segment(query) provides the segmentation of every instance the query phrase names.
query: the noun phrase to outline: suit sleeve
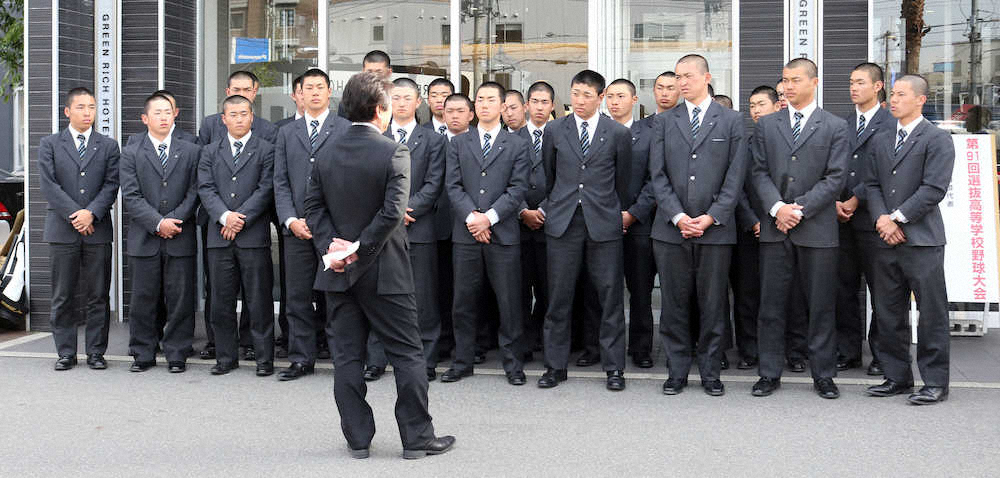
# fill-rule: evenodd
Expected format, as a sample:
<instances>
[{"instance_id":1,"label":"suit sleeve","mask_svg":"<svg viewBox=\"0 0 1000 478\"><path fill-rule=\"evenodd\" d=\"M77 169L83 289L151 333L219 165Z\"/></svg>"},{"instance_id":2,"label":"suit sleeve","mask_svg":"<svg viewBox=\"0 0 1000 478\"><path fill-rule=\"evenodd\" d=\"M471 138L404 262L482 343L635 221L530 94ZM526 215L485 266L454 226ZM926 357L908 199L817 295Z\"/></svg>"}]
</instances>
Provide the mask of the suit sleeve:
<instances>
[{"instance_id":1,"label":"suit sleeve","mask_svg":"<svg viewBox=\"0 0 1000 478\"><path fill-rule=\"evenodd\" d=\"M409 195L410 164L409 149L404 145L399 145L393 155L390 166L386 171L386 186L383 204L372 220L361 232L359 239L360 243L359 254L371 256L377 255L389 238L393 230L402 224Z\"/></svg>"},{"instance_id":2,"label":"suit sleeve","mask_svg":"<svg viewBox=\"0 0 1000 478\"><path fill-rule=\"evenodd\" d=\"M935 209L945 196L952 176L955 158L954 144L948 133L935 131L934 137L926 142L925 163L922 168L923 174L920 185L912 195L901 203L898 209L909 222L914 222L919 220L928 213Z\"/></svg>"},{"instance_id":3,"label":"suit sleeve","mask_svg":"<svg viewBox=\"0 0 1000 478\"><path fill-rule=\"evenodd\" d=\"M214 115L209 115L204 118L198 132L197 143L202 146L206 146L211 143L212 129L212 125L210 120L216 116Z\"/></svg>"},{"instance_id":4,"label":"suit sleeve","mask_svg":"<svg viewBox=\"0 0 1000 478\"><path fill-rule=\"evenodd\" d=\"M105 174L101 189L91 202L85 207L95 215L95 221L102 221L108 216L111 207L117 199L119 187L119 160L120 156L118 143L112 140L105 140L106 144L102 146L105 150Z\"/></svg>"},{"instance_id":5,"label":"suit sleeve","mask_svg":"<svg viewBox=\"0 0 1000 478\"><path fill-rule=\"evenodd\" d=\"M304 210L306 222L313 235L314 246L320 255L326 254L332 239L339 236L326 205L322 180L322 168L317 165L310 177L304 200Z\"/></svg>"},{"instance_id":6,"label":"suit sleeve","mask_svg":"<svg viewBox=\"0 0 1000 478\"><path fill-rule=\"evenodd\" d=\"M765 125L765 118L761 118L756 125L751 146L752 157L752 179L753 187L761 203L761 208L765 211L769 209L776 203L783 200L779 191L773 179L771 178L768 166L767 149L765 134L766 123Z\"/></svg>"},{"instance_id":7,"label":"suit sleeve","mask_svg":"<svg viewBox=\"0 0 1000 478\"><path fill-rule=\"evenodd\" d=\"M161 217L160 213L148 202L143 193L138 179L136 165L136 152L134 147L126 147L122 154L120 165L120 174L122 198L130 219L136 221L144 231L152 233L157 231L157 227Z\"/></svg>"},{"instance_id":8,"label":"suit sleeve","mask_svg":"<svg viewBox=\"0 0 1000 478\"><path fill-rule=\"evenodd\" d=\"M183 200L171 211L164 216L170 218L179 219L185 222L192 222L191 227L194 227L194 216L199 202L198 193L198 182L195 180L189 184ZM199 160L199 148L194 145L190 145L187 153L191 158L190 163L194 169L195 177L197 174L197 167Z\"/></svg>"},{"instance_id":9,"label":"suit sleeve","mask_svg":"<svg viewBox=\"0 0 1000 478\"><path fill-rule=\"evenodd\" d=\"M854 197L858 199L859 203L859 207L865 206L867 201L866 194L866 189L864 181L860 181L851 191Z\"/></svg>"},{"instance_id":10,"label":"suit sleeve","mask_svg":"<svg viewBox=\"0 0 1000 478\"><path fill-rule=\"evenodd\" d=\"M213 148L205 147L201 153L198 168L198 193L203 207L207 210L209 218L209 224L216 223L223 213L229 210L228 207L220 197L214 175L214 162L215 156Z\"/></svg>"},{"instance_id":11,"label":"suit sleeve","mask_svg":"<svg viewBox=\"0 0 1000 478\"><path fill-rule=\"evenodd\" d=\"M437 134L427 135L430 140L427 145L428 161L423 183L419 185L411 184L411 188L420 187L409 199L409 208L414 209L411 215L415 218L431 213L438 198L444 188L446 155L445 138Z\"/></svg>"},{"instance_id":12,"label":"suit sleeve","mask_svg":"<svg viewBox=\"0 0 1000 478\"><path fill-rule=\"evenodd\" d=\"M876 222L880 216L889 214L885 201L879 178L879 165L882 160L881 156L886 147L882 143L885 135L881 135L877 138L871 138L870 141L879 141L874 145L875 151L870 160L864 162L864 174L863 181L866 191L867 207L873 221Z\"/></svg>"},{"instance_id":13,"label":"suit sleeve","mask_svg":"<svg viewBox=\"0 0 1000 478\"><path fill-rule=\"evenodd\" d=\"M529 188L527 178L530 166L530 145L526 143L520 151L516 151L517 148L513 148L514 160L509 181L504 192L491 205L491 209L495 210L501 222L502 221L513 216L516 221L516 216L523 201L525 191Z\"/></svg>"},{"instance_id":14,"label":"suit sleeve","mask_svg":"<svg viewBox=\"0 0 1000 478\"><path fill-rule=\"evenodd\" d=\"M279 222L283 226L287 220L294 217L299 217L293 202L290 180L288 175L287 158L286 150L287 142L284 134L279 134L275 145L274 152L273 194Z\"/></svg>"},{"instance_id":15,"label":"suit sleeve","mask_svg":"<svg viewBox=\"0 0 1000 478\"><path fill-rule=\"evenodd\" d=\"M662 129L666 126L658 118L653 122L658 133L653 135L653 139L650 147L649 170L652 186L657 203L658 210L664 212L667 221L677 215L685 212L682 204L675 192L666 173L665 140L665 133Z\"/></svg>"},{"instance_id":16,"label":"suit sleeve","mask_svg":"<svg viewBox=\"0 0 1000 478\"><path fill-rule=\"evenodd\" d=\"M543 134L542 149L543 167L545 168L546 198L550 197L555 184L556 174L557 151L554 144L555 138L551 131L555 127L561 125L552 122L544 130Z\"/></svg>"},{"instance_id":17,"label":"suit sleeve","mask_svg":"<svg viewBox=\"0 0 1000 478\"><path fill-rule=\"evenodd\" d=\"M729 148L730 154L727 171L721 188L715 200L707 212L718 225L726 225L725 221L733 212L743 193L743 186L746 176L747 150L746 139L743 129L742 118L733 117L730 121L729 140Z\"/></svg>"},{"instance_id":18,"label":"suit sleeve","mask_svg":"<svg viewBox=\"0 0 1000 478\"><path fill-rule=\"evenodd\" d=\"M270 213L271 204L273 200L274 153L274 148L269 145L263 149L259 159L260 169L257 186L249 198L240 205L236 212L243 213L246 217L246 223L250 224Z\"/></svg>"},{"instance_id":19,"label":"suit sleeve","mask_svg":"<svg viewBox=\"0 0 1000 478\"><path fill-rule=\"evenodd\" d=\"M841 124L833 127L833 135L825 170L823 176L809 191L795 199L796 204L802 206L801 211L804 219L809 219L822 209L831 205L836 201L843 187L844 173L850 153L849 141L845 133L846 128ZM842 123L844 120L836 119Z\"/></svg>"},{"instance_id":20,"label":"suit sleeve","mask_svg":"<svg viewBox=\"0 0 1000 478\"><path fill-rule=\"evenodd\" d=\"M656 204L656 200L654 190L649 172L649 164L651 152L646 158L646 166L643 171L644 179L642 186L635 201L627 210L632 216L636 217L639 222L643 224L649 224L652 218L651 216ZM654 134L655 130L652 128L646 128L650 130L647 134ZM638 171L632 171L633 175Z\"/></svg>"},{"instance_id":21,"label":"suit sleeve","mask_svg":"<svg viewBox=\"0 0 1000 478\"><path fill-rule=\"evenodd\" d=\"M631 132L622 126L615 135L616 140L615 145L616 149L615 153L616 169L616 189L622 206L630 203L630 200L628 188L631 175L632 160L631 155Z\"/></svg>"},{"instance_id":22,"label":"suit sleeve","mask_svg":"<svg viewBox=\"0 0 1000 478\"><path fill-rule=\"evenodd\" d=\"M40 183L40 189L49 204L63 220L70 224L69 216L82 208L63 188L58 182L55 173L55 143L48 139L43 139L39 145L38 160Z\"/></svg>"},{"instance_id":23,"label":"suit sleeve","mask_svg":"<svg viewBox=\"0 0 1000 478\"><path fill-rule=\"evenodd\" d=\"M745 187L736 206L736 218L738 226L741 230L749 230L760 221L750 203L748 193L747 195Z\"/></svg>"},{"instance_id":24,"label":"suit sleeve","mask_svg":"<svg viewBox=\"0 0 1000 478\"><path fill-rule=\"evenodd\" d=\"M461 146L457 143L457 136L447 149L446 172L446 189L454 217L464 218L477 209L476 204L466 191L462 179L461 166L458 151Z\"/></svg>"}]
</instances>

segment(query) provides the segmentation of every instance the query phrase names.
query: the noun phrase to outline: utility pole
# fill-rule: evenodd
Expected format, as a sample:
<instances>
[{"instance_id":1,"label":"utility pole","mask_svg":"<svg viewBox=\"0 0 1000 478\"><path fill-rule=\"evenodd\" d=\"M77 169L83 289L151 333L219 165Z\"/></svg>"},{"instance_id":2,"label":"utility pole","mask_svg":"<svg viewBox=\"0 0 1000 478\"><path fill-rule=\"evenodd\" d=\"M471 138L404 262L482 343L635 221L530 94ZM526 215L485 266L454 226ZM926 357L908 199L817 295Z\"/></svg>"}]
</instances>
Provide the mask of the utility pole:
<instances>
[{"instance_id":1,"label":"utility pole","mask_svg":"<svg viewBox=\"0 0 1000 478\"><path fill-rule=\"evenodd\" d=\"M971 13L969 19L969 32L968 36L969 40L970 50L969 87L968 96L970 104L977 104L981 101L980 97L976 92L976 84L977 80L980 76L981 65L982 61L981 54L981 34L978 27L978 0L971 0Z\"/></svg>"}]
</instances>

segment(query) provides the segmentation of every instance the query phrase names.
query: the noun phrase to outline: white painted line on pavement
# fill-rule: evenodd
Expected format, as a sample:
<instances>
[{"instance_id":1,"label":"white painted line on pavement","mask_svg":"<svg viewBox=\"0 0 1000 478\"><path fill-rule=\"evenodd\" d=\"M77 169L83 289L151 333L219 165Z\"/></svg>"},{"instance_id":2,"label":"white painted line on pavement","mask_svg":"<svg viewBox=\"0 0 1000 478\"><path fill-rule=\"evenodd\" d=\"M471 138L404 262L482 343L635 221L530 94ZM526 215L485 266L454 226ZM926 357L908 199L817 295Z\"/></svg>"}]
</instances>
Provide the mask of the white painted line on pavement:
<instances>
[{"instance_id":1,"label":"white painted line on pavement","mask_svg":"<svg viewBox=\"0 0 1000 478\"><path fill-rule=\"evenodd\" d=\"M12 347L37 340L44 338L50 337L52 334L48 332L37 332L39 333L34 333L17 338L2 342L0 342L0 350Z\"/></svg>"}]
</instances>

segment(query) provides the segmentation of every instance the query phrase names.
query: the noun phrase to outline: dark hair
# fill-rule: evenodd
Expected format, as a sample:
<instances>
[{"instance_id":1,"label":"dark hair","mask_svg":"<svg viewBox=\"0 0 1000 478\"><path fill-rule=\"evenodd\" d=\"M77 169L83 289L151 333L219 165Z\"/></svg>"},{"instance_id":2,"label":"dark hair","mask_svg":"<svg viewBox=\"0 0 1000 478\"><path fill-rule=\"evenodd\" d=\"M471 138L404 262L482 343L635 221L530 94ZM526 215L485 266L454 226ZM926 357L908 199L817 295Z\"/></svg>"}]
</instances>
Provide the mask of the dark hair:
<instances>
[{"instance_id":1,"label":"dark hair","mask_svg":"<svg viewBox=\"0 0 1000 478\"><path fill-rule=\"evenodd\" d=\"M146 98L144 102L143 113L146 114L150 105L153 101L159 100L163 100L168 102L173 109L173 104L168 96L157 92L156 92Z\"/></svg>"},{"instance_id":2,"label":"dark hair","mask_svg":"<svg viewBox=\"0 0 1000 478\"><path fill-rule=\"evenodd\" d=\"M608 86L608 88L615 85L626 85L633 96L636 96L637 91L634 83L627 79L623 78L619 78L611 82Z\"/></svg>"},{"instance_id":3,"label":"dark hair","mask_svg":"<svg viewBox=\"0 0 1000 478\"><path fill-rule=\"evenodd\" d=\"M714 97L715 95L714 87L713 87L710 82L707 86L708 94L709 96Z\"/></svg>"},{"instance_id":4,"label":"dark hair","mask_svg":"<svg viewBox=\"0 0 1000 478\"><path fill-rule=\"evenodd\" d=\"M929 88L927 80L922 76L918 74L907 74L895 80L896 82L903 81L909 84L917 96L926 96L928 92Z\"/></svg>"},{"instance_id":5,"label":"dark hair","mask_svg":"<svg viewBox=\"0 0 1000 478\"><path fill-rule=\"evenodd\" d=\"M806 58L794 58L785 65L786 68L796 69L801 68L805 69L809 78L818 78L818 70L817 66L813 61Z\"/></svg>"},{"instance_id":6,"label":"dark hair","mask_svg":"<svg viewBox=\"0 0 1000 478\"><path fill-rule=\"evenodd\" d=\"M548 93L550 97L549 99L554 102L555 98L554 93L554 88L550 84L545 81L537 81L530 86L528 90L528 99L530 100L532 94L539 91Z\"/></svg>"},{"instance_id":7,"label":"dark hair","mask_svg":"<svg viewBox=\"0 0 1000 478\"><path fill-rule=\"evenodd\" d=\"M524 97L520 91L514 90L507 90L503 96L504 102L511 96L516 96L521 104L525 104L526 102Z\"/></svg>"},{"instance_id":8,"label":"dark hair","mask_svg":"<svg viewBox=\"0 0 1000 478\"><path fill-rule=\"evenodd\" d=\"M733 101L729 96L720 94L713 97L713 100L721 105L733 110Z\"/></svg>"},{"instance_id":9,"label":"dark hair","mask_svg":"<svg viewBox=\"0 0 1000 478\"><path fill-rule=\"evenodd\" d=\"M664 72L658 75L656 79L658 79L662 77L672 78L676 78L676 76L675 72L671 71L664 71ZM655 79L654 82L655 84Z\"/></svg>"},{"instance_id":10,"label":"dark hair","mask_svg":"<svg viewBox=\"0 0 1000 478\"><path fill-rule=\"evenodd\" d=\"M292 85L292 89L293 93L303 85L304 79L303 75L299 75L293 79Z\"/></svg>"},{"instance_id":11,"label":"dark hair","mask_svg":"<svg viewBox=\"0 0 1000 478\"><path fill-rule=\"evenodd\" d=\"M311 77L319 77L324 79L325 83L329 86L330 82L330 79L327 73L320 69L316 68L310 68L300 76L302 85L304 83L305 79Z\"/></svg>"},{"instance_id":12,"label":"dark hair","mask_svg":"<svg viewBox=\"0 0 1000 478\"><path fill-rule=\"evenodd\" d=\"M176 98L174 94L168 90L164 89L163 89L155 91L151 94L154 95L160 95L165 97L171 101L172 103L176 103Z\"/></svg>"},{"instance_id":13,"label":"dark hair","mask_svg":"<svg viewBox=\"0 0 1000 478\"><path fill-rule=\"evenodd\" d=\"M227 87L229 87L234 79L238 79L241 78L250 80L252 82L252 86L256 87L260 84L259 80L257 76L251 72L243 70L239 70L230 74L227 80Z\"/></svg>"},{"instance_id":14,"label":"dark hair","mask_svg":"<svg viewBox=\"0 0 1000 478\"><path fill-rule=\"evenodd\" d=\"M470 111L474 111L474 105L470 98L466 95L461 93L455 93L448 96L445 101L445 105L450 102L455 101L462 101L466 104Z\"/></svg>"},{"instance_id":15,"label":"dark hair","mask_svg":"<svg viewBox=\"0 0 1000 478\"><path fill-rule=\"evenodd\" d=\"M247 104L250 108L251 112L253 112L253 105L251 101L241 95L231 95L224 100L221 108L224 112L227 105L232 105Z\"/></svg>"},{"instance_id":16,"label":"dark hair","mask_svg":"<svg viewBox=\"0 0 1000 478\"><path fill-rule=\"evenodd\" d=\"M477 97L479 91L484 88L492 88L498 90L498 96L502 99L504 98L506 91L505 87L499 83L492 81L484 81L476 90Z\"/></svg>"},{"instance_id":17,"label":"dark hair","mask_svg":"<svg viewBox=\"0 0 1000 478\"><path fill-rule=\"evenodd\" d=\"M420 96L420 89L417 83L411 79L406 77L398 78L392 82L394 86L399 87L403 87L412 89L416 92L418 99Z\"/></svg>"},{"instance_id":18,"label":"dark hair","mask_svg":"<svg viewBox=\"0 0 1000 478\"><path fill-rule=\"evenodd\" d=\"M688 54L678 59L677 64L692 62L698 66L701 73L709 73L709 66L707 60L703 56L696 54Z\"/></svg>"},{"instance_id":19,"label":"dark hair","mask_svg":"<svg viewBox=\"0 0 1000 478\"><path fill-rule=\"evenodd\" d=\"M574 75L571 81L571 85L581 84L592 87L600 94L605 90L605 80L603 76L592 70L587 69L581 71Z\"/></svg>"},{"instance_id":20,"label":"dark hair","mask_svg":"<svg viewBox=\"0 0 1000 478\"><path fill-rule=\"evenodd\" d=\"M89 96L96 99L96 98L92 91L85 87L76 87L69 90L66 95L65 100L65 106L70 107L75 99L79 96Z\"/></svg>"},{"instance_id":21,"label":"dark hair","mask_svg":"<svg viewBox=\"0 0 1000 478\"><path fill-rule=\"evenodd\" d=\"M452 94L456 91L453 83L449 79L439 77L432 80L428 86L428 92L432 88L438 86L447 86Z\"/></svg>"},{"instance_id":22,"label":"dark hair","mask_svg":"<svg viewBox=\"0 0 1000 478\"><path fill-rule=\"evenodd\" d=\"M756 95L761 94L765 94L769 99L772 103L777 103L779 100L777 92L775 88L767 85L762 85L753 89L749 97L751 98Z\"/></svg>"},{"instance_id":23,"label":"dark hair","mask_svg":"<svg viewBox=\"0 0 1000 478\"><path fill-rule=\"evenodd\" d=\"M390 108L390 90L393 84L383 80L374 74L362 72L352 75L345 86L342 98L342 103L347 119L353 122L370 122L375 116L377 107L381 106L384 110Z\"/></svg>"},{"instance_id":24,"label":"dark hair","mask_svg":"<svg viewBox=\"0 0 1000 478\"><path fill-rule=\"evenodd\" d=\"M868 74L873 82L884 82L884 73L882 67L876 64L869 62L864 62L854 67L852 71L862 71Z\"/></svg>"},{"instance_id":25,"label":"dark hair","mask_svg":"<svg viewBox=\"0 0 1000 478\"><path fill-rule=\"evenodd\" d=\"M387 66L391 67L391 61L389 55L385 52L381 50L372 50L365 55L363 59L363 64L372 63L383 63Z\"/></svg>"}]
</instances>

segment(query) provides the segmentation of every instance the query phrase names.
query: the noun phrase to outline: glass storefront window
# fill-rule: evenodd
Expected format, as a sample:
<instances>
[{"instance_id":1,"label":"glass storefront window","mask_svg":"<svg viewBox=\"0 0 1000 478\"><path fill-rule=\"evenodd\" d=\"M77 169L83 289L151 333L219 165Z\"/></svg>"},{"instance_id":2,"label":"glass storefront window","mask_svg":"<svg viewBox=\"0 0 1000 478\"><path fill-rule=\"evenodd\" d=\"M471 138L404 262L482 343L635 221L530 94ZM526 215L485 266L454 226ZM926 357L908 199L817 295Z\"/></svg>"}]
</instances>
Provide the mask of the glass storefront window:
<instances>
[{"instance_id":1,"label":"glass storefront window","mask_svg":"<svg viewBox=\"0 0 1000 478\"><path fill-rule=\"evenodd\" d=\"M886 69L887 85L903 74L919 73L929 81L930 90L923 114L929 120L941 127L956 133L994 132L1000 128L1000 18L997 11L977 0L927 0L923 2L906 2L911 8L904 9L902 0L875 0L871 42L874 61Z\"/></svg>"}]
</instances>

